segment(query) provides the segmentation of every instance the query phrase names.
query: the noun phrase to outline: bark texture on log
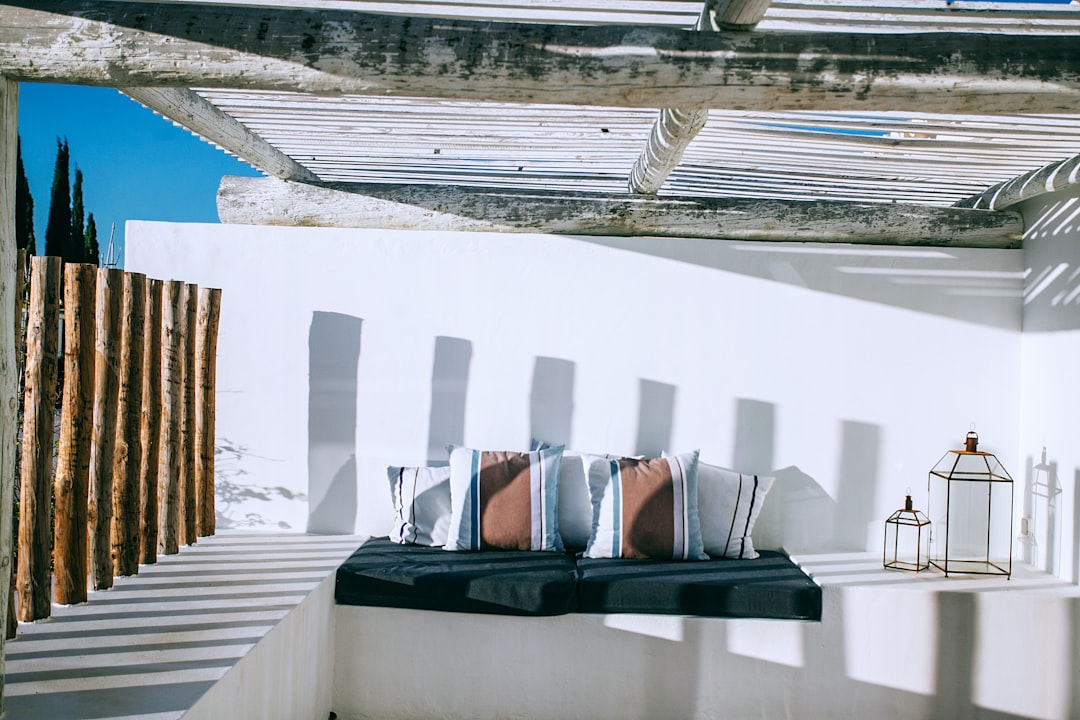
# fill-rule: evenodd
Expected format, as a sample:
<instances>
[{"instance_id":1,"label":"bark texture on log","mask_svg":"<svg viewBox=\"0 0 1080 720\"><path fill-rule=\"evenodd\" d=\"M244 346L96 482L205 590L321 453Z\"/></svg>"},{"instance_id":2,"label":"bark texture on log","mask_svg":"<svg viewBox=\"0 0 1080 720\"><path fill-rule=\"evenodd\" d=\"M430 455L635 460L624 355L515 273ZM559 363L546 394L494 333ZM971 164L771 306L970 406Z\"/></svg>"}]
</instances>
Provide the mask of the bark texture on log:
<instances>
[{"instance_id":1,"label":"bark texture on log","mask_svg":"<svg viewBox=\"0 0 1080 720\"><path fill-rule=\"evenodd\" d=\"M120 345L120 372L117 428L113 470L114 480L114 508L112 534L115 574L122 576L137 574L140 555L140 473L142 449L141 439L145 329L146 276L139 273L126 273L123 291L123 326Z\"/></svg>"},{"instance_id":2,"label":"bark texture on log","mask_svg":"<svg viewBox=\"0 0 1080 720\"><path fill-rule=\"evenodd\" d=\"M88 520L90 457L93 423L95 360L95 292L97 267L86 264L67 264L64 268L64 372L59 443L55 483L54 598L59 605L85 602L87 598Z\"/></svg>"}]
</instances>

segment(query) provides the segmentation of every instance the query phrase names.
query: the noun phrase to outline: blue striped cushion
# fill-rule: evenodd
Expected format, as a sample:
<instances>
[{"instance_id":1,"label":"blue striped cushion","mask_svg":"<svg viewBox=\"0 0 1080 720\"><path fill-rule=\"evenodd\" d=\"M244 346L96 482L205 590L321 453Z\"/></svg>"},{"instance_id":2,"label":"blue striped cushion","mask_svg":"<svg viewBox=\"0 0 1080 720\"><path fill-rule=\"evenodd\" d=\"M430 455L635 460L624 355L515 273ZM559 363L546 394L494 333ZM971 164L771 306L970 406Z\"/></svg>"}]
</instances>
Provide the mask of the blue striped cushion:
<instances>
[{"instance_id":1,"label":"blue striped cushion","mask_svg":"<svg viewBox=\"0 0 1080 720\"><path fill-rule=\"evenodd\" d=\"M694 452L660 458L595 458L589 466L589 483L593 512L592 532L584 556L591 558L610 558L619 557L691 560L707 559L703 549L698 516L697 476L698 452Z\"/></svg>"},{"instance_id":2,"label":"blue striped cushion","mask_svg":"<svg viewBox=\"0 0 1080 720\"><path fill-rule=\"evenodd\" d=\"M451 517L446 550L514 550L563 551L558 524L558 485L563 446L527 452L486 451L454 446L450 455Z\"/></svg>"},{"instance_id":3,"label":"blue striped cushion","mask_svg":"<svg viewBox=\"0 0 1080 720\"><path fill-rule=\"evenodd\" d=\"M705 550L708 555L715 558L755 559L759 556L753 544L752 533L766 496L775 481L775 477L740 473L736 471L700 463L698 470L699 504L699 516Z\"/></svg>"}]
</instances>

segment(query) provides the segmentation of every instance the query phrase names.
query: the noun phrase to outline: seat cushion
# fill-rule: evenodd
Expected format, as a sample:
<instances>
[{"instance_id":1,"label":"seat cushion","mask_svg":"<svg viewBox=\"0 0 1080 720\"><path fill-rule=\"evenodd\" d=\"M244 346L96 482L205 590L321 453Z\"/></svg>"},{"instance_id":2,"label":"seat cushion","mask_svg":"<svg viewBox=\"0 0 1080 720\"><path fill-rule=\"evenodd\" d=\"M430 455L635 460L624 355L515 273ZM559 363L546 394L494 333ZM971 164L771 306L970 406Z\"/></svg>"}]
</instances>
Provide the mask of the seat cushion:
<instances>
[{"instance_id":1,"label":"seat cushion","mask_svg":"<svg viewBox=\"0 0 1080 720\"><path fill-rule=\"evenodd\" d=\"M750 618L821 620L821 588L783 553L774 551L760 551L760 557L751 560L717 559L691 563L664 560L579 558L579 611L589 613L643 613Z\"/></svg>"},{"instance_id":2,"label":"seat cushion","mask_svg":"<svg viewBox=\"0 0 1080 720\"><path fill-rule=\"evenodd\" d=\"M573 557L567 553L517 551L449 552L436 548L414 545L398 545L383 537L369 539L337 570L335 596L339 604L514 615L558 615L574 611L576 607L577 572Z\"/></svg>"}]
</instances>

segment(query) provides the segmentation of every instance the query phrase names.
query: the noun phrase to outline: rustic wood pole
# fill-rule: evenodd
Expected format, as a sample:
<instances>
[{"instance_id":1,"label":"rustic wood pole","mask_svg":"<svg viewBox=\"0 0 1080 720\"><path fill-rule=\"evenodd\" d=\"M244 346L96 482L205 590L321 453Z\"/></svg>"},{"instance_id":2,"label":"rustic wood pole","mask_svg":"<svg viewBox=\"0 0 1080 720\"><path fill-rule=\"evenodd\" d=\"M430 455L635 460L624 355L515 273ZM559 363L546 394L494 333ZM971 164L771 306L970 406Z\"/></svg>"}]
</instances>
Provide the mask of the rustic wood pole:
<instances>
[{"instance_id":1,"label":"rustic wood pole","mask_svg":"<svg viewBox=\"0 0 1080 720\"><path fill-rule=\"evenodd\" d=\"M24 351L23 314L26 296L27 278L27 253L25 248L18 248L16 255L14 287L15 297L13 318L16 367L16 392L21 394L22 388L20 384L23 374L25 357ZM13 639L17 634L17 626L15 594L17 577L18 553L16 547L16 560L11 565L11 575L9 588L6 639ZM22 450L17 446L16 451L17 456ZM14 517L14 521L18 522L18 517ZM20 532L16 526L15 533Z\"/></svg>"},{"instance_id":2,"label":"rustic wood pole","mask_svg":"<svg viewBox=\"0 0 1080 720\"><path fill-rule=\"evenodd\" d=\"M158 548L162 554L175 554L179 552L179 542L181 518L181 469L182 463L180 425L182 421L183 384L182 345L184 314L182 307L183 291L181 281L165 281L162 305L162 364L161 368L162 390L162 419L159 446L159 492L160 500Z\"/></svg>"},{"instance_id":3,"label":"rustic wood pole","mask_svg":"<svg viewBox=\"0 0 1080 720\"><path fill-rule=\"evenodd\" d=\"M183 521L183 542L187 545L195 544L197 539L196 444L196 409L195 405L196 389L195 377L198 300L199 286L192 284L184 284L183 289L184 333L182 340L183 366L183 395L181 420L182 476L181 484L183 495L182 509Z\"/></svg>"},{"instance_id":4,"label":"rustic wood pole","mask_svg":"<svg viewBox=\"0 0 1080 720\"><path fill-rule=\"evenodd\" d=\"M50 538L52 529L50 511L54 426L59 335L59 304L61 261L59 257L33 257L29 313L27 321L27 357L25 379L22 452L21 456L18 573L19 621L33 621L51 615L52 573L50 563Z\"/></svg>"},{"instance_id":5,"label":"rustic wood pole","mask_svg":"<svg viewBox=\"0 0 1080 720\"><path fill-rule=\"evenodd\" d=\"M55 581L54 598L56 603L69 604L85 602L87 598L87 526L91 439L92 433L95 350L95 289L97 268L90 264L72 264L64 267L64 375L59 443L55 485L55 526L54 555Z\"/></svg>"},{"instance_id":6,"label":"rustic wood pole","mask_svg":"<svg viewBox=\"0 0 1080 720\"><path fill-rule=\"evenodd\" d=\"M214 288L202 288L199 293L199 307L196 338L196 449L196 486L198 527L197 531L200 536L214 535L216 531L215 486L216 363L216 357L221 290Z\"/></svg>"},{"instance_id":7,"label":"rustic wood pole","mask_svg":"<svg viewBox=\"0 0 1080 720\"><path fill-rule=\"evenodd\" d=\"M120 347L120 381L117 434L113 469L114 483L112 539L112 551L117 575L137 575L140 555L140 485L142 412L146 289L146 275L139 273L127 273L125 277L123 297L123 326Z\"/></svg>"},{"instance_id":8,"label":"rustic wood pole","mask_svg":"<svg viewBox=\"0 0 1080 720\"><path fill-rule=\"evenodd\" d=\"M0 322L0 598L8 598L13 556L13 514L17 411L17 377L14 338L9 335L13 325ZM15 232L15 197L18 135L18 84L0 75L0 311L9 312L14 300L13 273L16 245ZM0 713L2 713L2 688L6 639L6 633L0 633ZM7 602L0 602L0 627L7 627L9 608Z\"/></svg>"},{"instance_id":9,"label":"rustic wood pole","mask_svg":"<svg viewBox=\"0 0 1080 720\"><path fill-rule=\"evenodd\" d=\"M113 586L113 569L111 532L113 509L113 477L119 384L119 337L121 329L121 310L123 290L123 270L102 268L98 270L96 293L96 323L93 422L90 474L89 528L92 584L95 590L107 589Z\"/></svg>"},{"instance_id":10,"label":"rustic wood pole","mask_svg":"<svg viewBox=\"0 0 1080 720\"><path fill-rule=\"evenodd\" d=\"M145 564L156 564L158 547L160 436L161 428L162 301L163 281L151 278L146 285L146 309L144 329L143 381L140 438L142 447L139 480L141 562Z\"/></svg>"}]
</instances>

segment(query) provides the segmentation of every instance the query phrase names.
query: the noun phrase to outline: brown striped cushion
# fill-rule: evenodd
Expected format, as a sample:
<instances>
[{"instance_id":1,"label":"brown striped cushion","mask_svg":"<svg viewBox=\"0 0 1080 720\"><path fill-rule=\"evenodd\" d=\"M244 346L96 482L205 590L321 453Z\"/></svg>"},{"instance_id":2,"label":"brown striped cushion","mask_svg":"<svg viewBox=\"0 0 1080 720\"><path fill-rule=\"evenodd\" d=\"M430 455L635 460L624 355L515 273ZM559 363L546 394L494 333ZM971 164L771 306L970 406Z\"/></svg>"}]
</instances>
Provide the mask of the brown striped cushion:
<instances>
[{"instance_id":1,"label":"brown striped cushion","mask_svg":"<svg viewBox=\"0 0 1080 720\"><path fill-rule=\"evenodd\" d=\"M626 558L705 559L699 526L697 502L697 475L698 453L694 452L660 458L596 458L590 463L589 476L590 494L593 507L593 526L585 557L596 558L622 557Z\"/></svg>"},{"instance_id":2,"label":"brown striped cushion","mask_svg":"<svg viewBox=\"0 0 1080 720\"><path fill-rule=\"evenodd\" d=\"M563 547L558 528L558 481L563 447L559 446L527 453L510 451L487 451L458 447L452 450L450 459L451 517L446 550L527 550L562 551Z\"/></svg>"}]
</instances>

